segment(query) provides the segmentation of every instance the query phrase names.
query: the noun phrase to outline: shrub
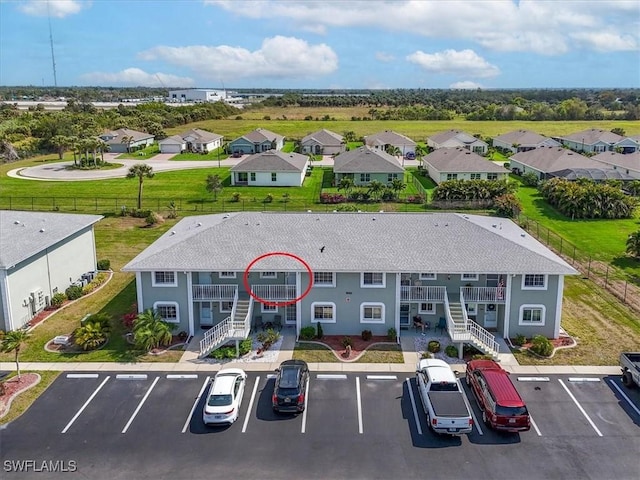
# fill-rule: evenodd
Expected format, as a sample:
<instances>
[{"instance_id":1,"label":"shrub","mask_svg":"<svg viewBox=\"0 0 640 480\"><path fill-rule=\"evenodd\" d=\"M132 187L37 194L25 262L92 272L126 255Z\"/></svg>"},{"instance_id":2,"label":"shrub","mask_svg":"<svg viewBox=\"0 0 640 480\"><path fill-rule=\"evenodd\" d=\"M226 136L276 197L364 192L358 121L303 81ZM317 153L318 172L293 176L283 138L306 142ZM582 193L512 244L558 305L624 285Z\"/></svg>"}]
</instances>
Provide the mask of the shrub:
<instances>
[{"instance_id":1,"label":"shrub","mask_svg":"<svg viewBox=\"0 0 640 480\"><path fill-rule=\"evenodd\" d=\"M407 203L418 204L423 204L425 201L425 196L422 194L419 194L415 195L411 195L406 198Z\"/></svg>"},{"instance_id":2,"label":"shrub","mask_svg":"<svg viewBox=\"0 0 640 480\"><path fill-rule=\"evenodd\" d=\"M95 314L92 314L86 317L81 323L84 325L91 323L99 325L105 333L109 333L111 330L111 316L106 313L99 313Z\"/></svg>"},{"instance_id":3,"label":"shrub","mask_svg":"<svg viewBox=\"0 0 640 480\"><path fill-rule=\"evenodd\" d=\"M341 211L354 212L358 211L358 209L356 205L350 204L343 204L336 207L337 212L338 211Z\"/></svg>"},{"instance_id":4,"label":"shrub","mask_svg":"<svg viewBox=\"0 0 640 480\"><path fill-rule=\"evenodd\" d=\"M259 342L262 343L262 350L266 350L279 340L281 334L273 329L269 329L264 332L260 332L256 337Z\"/></svg>"},{"instance_id":5,"label":"shrub","mask_svg":"<svg viewBox=\"0 0 640 480\"><path fill-rule=\"evenodd\" d=\"M344 336L342 339L342 344L345 348L346 347L348 346L353 347L353 340L348 336Z\"/></svg>"},{"instance_id":6,"label":"shrub","mask_svg":"<svg viewBox=\"0 0 640 480\"><path fill-rule=\"evenodd\" d=\"M146 224L149 225L155 225L161 223L163 223L164 219L157 213L152 211L151 210L145 219Z\"/></svg>"},{"instance_id":7,"label":"shrub","mask_svg":"<svg viewBox=\"0 0 640 480\"><path fill-rule=\"evenodd\" d=\"M108 337L108 329L104 328L100 322L96 321L97 322L87 322L82 326L77 329L74 333L74 337L76 345L80 346L84 351L96 349L105 343Z\"/></svg>"},{"instance_id":8,"label":"shrub","mask_svg":"<svg viewBox=\"0 0 640 480\"><path fill-rule=\"evenodd\" d=\"M519 346L523 346L526 342L526 338L524 335L520 334L517 334L513 342L515 345Z\"/></svg>"},{"instance_id":9,"label":"shrub","mask_svg":"<svg viewBox=\"0 0 640 480\"><path fill-rule=\"evenodd\" d=\"M71 300L75 300L83 296L83 291L81 286L73 285L72 285L65 290L65 294L68 299Z\"/></svg>"},{"instance_id":10,"label":"shrub","mask_svg":"<svg viewBox=\"0 0 640 480\"><path fill-rule=\"evenodd\" d=\"M130 332L133 328L134 323L138 315L137 304L133 303L130 308L129 312L123 315L122 320L122 324L125 329Z\"/></svg>"},{"instance_id":11,"label":"shrub","mask_svg":"<svg viewBox=\"0 0 640 480\"><path fill-rule=\"evenodd\" d=\"M395 328L391 327L392 328L389 328L387 333L387 337L389 341L397 341L397 331Z\"/></svg>"},{"instance_id":12,"label":"shrub","mask_svg":"<svg viewBox=\"0 0 640 480\"><path fill-rule=\"evenodd\" d=\"M493 207L494 205L496 215L508 218L513 218L518 216L522 209L522 206L518 198L513 194L506 194L495 198Z\"/></svg>"},{"instance_id":13,"label":"shrub","mask_svg":"<svg viewBox=\"0 0 640 480\"><path fill-rule=\"evenodd\" d=\"M316 336L318 339L322 339L323 337L323 330L322 325L319 321L317 324L317 331Z\"/></svg>"},{"instance_id":14,"label":"shrub","mask_svg":"<svg viewBox=\"0 0 640 480\"><path fill-rule=\"evenodd\" d=\"M97 270L101 270L103 271L110 270L110 260L108 259L102 259L97 262Z\"/></svg>"},{"instance_id":15,"label":"shrub","mask_svg":"<svg viewBox=\"0 0 640 480\"><path fill-rule=\"evenodd\" d=\"M369 330L364 330L361 332L361 336L364 341L368 341L371 340L372 336L372 332Z\"/></svg>"},{"instance_id":16,"label":"shrub","mask_svg":"<svg viewBox=\"0 0 640 480\"><path fill-rule=\"evenodd\" d=\"M538 176L533 172L528 172L524 174L521 176L522 182L525 186L536 187L538 186L539 180Z\"/></svg>"},{"instance_id":17,"label":"shrub","mask_svg":"<svg viewBox=\"0 0 640 480\"><path fill-rule=\"evenodd\" d=\"M341 194L337 193L334 194L330 193L323 193L320 195L320 199L321 203L328 204L334 204L343 203L347 201L347 198Z\"/></svg>"},{"instance_id":18,"label":"shrub","mask_svg":"<svg viewBox=\"0 0 640 480\"><path fill-rule=\"evenodd\" d=\"M473 361L474 360L493 360L493 359L490 355L482 354L476 354L471 357Z\"/></svg>"},{"instance_id":19,"label":"shrub","mask_svg":"<svg viewBox=\"0 0 640 480\"><path fill-rule=\"evenodd\" d=\"M55 294L54 294L52 298L50 303L51 307L55 308L59 308L63 305L67 298L65 294L60 292Z\"/></svg>"},{"instance_id":20,"label":"shrub","mask_svg":"<svg viewBox=\"0 0 640 480\"><path fill-rule=\"evenodd\" d=\"M177 336L179 340L183 342L187 340L188 336L188 333L185 331L180 331Z\"/></svg>"},{"instance_id":21,"label":"shrub","mask_svg":"<svg viewBox=\"0 0 640 480\"><path fill-rule=\"evenodd\" d=\"M436 340L432 340L428 342L427 350L432 353L436 353L440 351L441 347L440 346L440 342Z\"/></svg>"},{"instance_id":22,"label":"shrub","mask_svg":"<svg viewBox=\"0 0 640 480\"><path fill-rule=\"evenodd\" d=\"M458 350L456 346L452 345L447 345L449 346L445 347L445 354L448 356L453 358L457 358L458 354Z\"/></svg>"},{"instance_id":23,"label":"shrub","mask_svg":"<svg viewBox=\"0 0 640 480\"><path fill-rule=\"evenodd\" d=\"M267 194L264 199L263 202L265 203L269 203L273 202L273 195L271 194Z\"/></svg>"},{"instance_id":24,"label":"shrub","mask_svg":"<svg viewBox=\"0 0 640 480\"><path fill-rule=\"evenodd\" d=\"M232 194L232 198L231 201L235 202L239 202L240 200L241 194L239 192L235 192Z\"/></svg>"},{"instance_id":25,"label":"shrub","mask_svg":"<svg viewBox=\"0 0 640 480\"><path fill-rule=\"evenodd\" d=\"M531 350L538 355L547 357L550 356L553 351L553 346L549 340L545 337L541 335L537 335L533 337L532 342Z\"/></svg>"},{"instance_id":26,"label":"shrub","mask_svg":"<svg viewBox=\"0 0 640 480\"><path fill-rule=\"evenodd\" d=\"M240 356L245 355L251 351L252 347L252 341L251 337L241 341L239 346Z\"/></svg>"},{"instance_id":27,"label":"shrub","mask_svg":"<svg viewBox=\"0 0 640 480\"><path fill-rule=\"evenodd\" d=\"M309 326L301 328L300 333L300 338L303 340L312 340L314 337L316 333L316 329L312 326Z\"/></svg>"},{"instance_id":28,"label":"shrub","mask_svg":"<svg viewBox=\"0 0 640 480\"><path fill-rule=\"evenodd\" d=\"M138 209L131 209L130 213L130 217L131 216L135 218L141 218L145 219L146 218L152 213L150 210Z\"/></svg>"}]
</instances>

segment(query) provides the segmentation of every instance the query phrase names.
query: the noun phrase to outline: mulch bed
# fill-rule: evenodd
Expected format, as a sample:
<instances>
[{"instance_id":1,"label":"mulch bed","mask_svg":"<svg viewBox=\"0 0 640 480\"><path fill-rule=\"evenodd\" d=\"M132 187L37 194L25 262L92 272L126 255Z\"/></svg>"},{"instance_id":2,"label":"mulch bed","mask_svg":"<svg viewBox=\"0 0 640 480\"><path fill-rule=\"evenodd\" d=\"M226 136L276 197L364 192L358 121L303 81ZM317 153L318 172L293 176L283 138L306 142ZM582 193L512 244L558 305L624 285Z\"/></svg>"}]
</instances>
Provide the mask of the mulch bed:
<instances>
[{"instance_id":1,"label":"mulch bed","mask_svg":"<svg viewBox=\"0 0 640 480\"><path fill-rule=\"evenodd\" d=\"M33 386L39 382L40 376L35 373L23 373L20 379L16 376L1 383L3 387L0 391L0 417L4 416L8 411L8 408L13 398L23 391Z\"/></svg>"},{"instance_id":2,"label":"mulch bed","mask_svg":"<svg viewBox=\"0 0 640 480\"><path fill-rule=\"evenodd\" d=\"M561 347L571 346L575 343L572 338L567 336L561 336L556 339L549 339L555 349ZM532 346L532 342L530 341L525 343L519 348L524 349L528 349ZM510 339L512 344L515 346L515 339Z\"/></svg>"},{"instance_id":3,"label":"mulch bed","mask_svg":"<svg viewBox=\"0 0 640 480\"><path fill-rule=\"evenodd\" d=\"M373 344L382 342L389 343L387 336L372 336L370 340L366 341L361 338L361 336L350 336L352 342L352 346L350 355L346 356L346 350L342 342L345 336L341 335L324 335L321 340L314 340L320 343L324 344L333 350L337 357L344 361L353 360L359 357L367 348Z\"/></svg>"}]
</instances>

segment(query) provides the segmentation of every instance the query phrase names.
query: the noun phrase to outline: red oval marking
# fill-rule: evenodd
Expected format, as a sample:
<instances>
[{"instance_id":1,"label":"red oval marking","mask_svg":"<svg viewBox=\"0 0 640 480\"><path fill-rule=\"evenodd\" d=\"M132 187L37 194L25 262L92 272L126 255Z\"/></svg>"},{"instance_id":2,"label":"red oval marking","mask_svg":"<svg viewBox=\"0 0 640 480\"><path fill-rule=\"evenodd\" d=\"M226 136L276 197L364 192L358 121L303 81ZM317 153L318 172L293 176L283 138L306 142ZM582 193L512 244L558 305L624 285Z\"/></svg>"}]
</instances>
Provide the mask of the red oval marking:
<instances>
[{"instance_id":1,"label":"red oval marking","mask_svg":"<svg viewBox=\"0 0 640 480\"><path fill-rule=\"evenodd\" d=\"M243 283L246 290L253 299L268 306L282 307L294 304L301 300L309 294L313 284L313 272L307 262L297 255L287 252L268 252L254 259L246 268L243 275ZM283 256L292 258L302 264L305 268L309 275L309 282L307 287L303 293L294 299L286 301L276 302L261 298L261 297L253 293L248 282L248 276L251 268L257 263L265 258L271 257L274 256Z\"/></svg>"}]
</instances>

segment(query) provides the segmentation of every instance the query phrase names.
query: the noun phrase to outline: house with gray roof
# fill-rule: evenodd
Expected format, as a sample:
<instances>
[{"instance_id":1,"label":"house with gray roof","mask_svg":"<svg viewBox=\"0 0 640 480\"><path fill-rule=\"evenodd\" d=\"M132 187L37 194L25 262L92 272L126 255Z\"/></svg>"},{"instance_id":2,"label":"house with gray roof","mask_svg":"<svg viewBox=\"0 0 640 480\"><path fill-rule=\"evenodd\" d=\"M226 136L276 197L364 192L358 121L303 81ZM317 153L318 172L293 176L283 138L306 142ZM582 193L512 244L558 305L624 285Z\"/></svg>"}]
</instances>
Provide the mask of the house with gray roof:
<instances>
[{"instance_id":1,"label":"house with gray roof","mask_svg":"<svg viewBox=\"0 0 640 480\"><path fill-rule=\"evenodd\" d=\"M604 152L594 156L592 159L602 163L615 170L625 174L634 178L640 180L640 150L633 153L624 154L615 152Z\"/></svg>"},{"instance_id":2,"label":"house with gray roof","mask_svg":"<svg viewBox=\"0 0 640 480\"><path fill-rule=\"evenodd\" d=\"M271 150L250 155L231 168L231 185L262 186L302 186L310 160L308 156L292 152L287 153L276 150Z\"/></svg>"},{"instance_id":3,"label":"house with gray roof","mask_svg":"<svg viewBox=\"0 0 640 480\"><path fill-rule=\"evenodd\" d=\"M423 158L423 164L431 179L438 184L450 180L506 180L510 172L502 166L498 165L475 153L465 148L458 147L456 148L443 148L435 150L431 153Z\"/></svg>"},{"instance_id":4,"label":"house with gray roof","mask_svg":"<svg viewBox=\"0 0 640 480\"><path fill-rule=\"evenodd\" d=\"M106 131L98 137L105 142L109 146L109 150L114 153L125 153L142 149L153 144L155 136L151 134L126 128L123 128L111 131Z\"/></svg>"},{"instance_id":5,"label":"house with gray roof","mask_svg":"<svg viewBox=\"0 0 640 480\"><path fill-rule=\"evenodd\" d=\"M73 282L83 282L83 275L96 271L97 262L93 226L103 217L98 215L82 215L27 211L14 211L0 210L0 330L10 331L24 327L37 315L49 305L54 294L64 292Z\"/></svg>"},{"instance_id":6,"label":"house with gray roof","mask_svg":"<svg viewBox=\"0 0 640 480\"><path fill-rule=\"evenodd\" d=\"M547 177L552 178L556 177L571 181L582 179L586 179L596 182L602 182L608 180L618 180L625 182L636 180L633 177L619 170L608 168L571 168L554 172L550 172Z\"/></svg>"},{"instance_id":7,"label":"house with gray roof","mask_svg":"<svg viewBox=\"0 0 640 480\"><path fill-rule=\"evenodd\" d=\"M279 135L263 128L258 128L230 142L228 146L229 153L250 154L264 152L271 150L282 150L284 143L284 136Z\"/></svg>"},{"instance_id":8,"label":"house with gray roof","mask_svg":"<svg viewBox=\"0 0 640 480\"><path fill-rule=\"evenodd\" d=\"M395 179L404 180L404 169L397 158L380 149L375 149L367 146L363 146L340 154L335 157L333 170L334 174L334 183L337 185L344 176L352 179L355 185L369 185L371 181L376 180L384 184L390 183Z\"/></svg>"},{"instance_id":9,"label":"house with gray roof","mask_svg":"<svg viewBox=\"0 0 640 480\"><path fill-rule=\"evenodd\" d=\"M623 138L619 141L615 143L613 147L613 151L624 154L628 154L633 153L640 152L640 135L632 135Z\"/></svg>"},{"instance_id":10,"label":"house with gray roof","mask_svg":"<svg viewBox=\"0 0 640 480\"><path fill-rule=\"evenodd\" d=\"M158 142L160 153L167 154L177 154L181 153L185 151L187 147L185 140L179 135L173 135Z\"/></svg>"},{"instance_id":11,"label":"house with gray roof","mask_svg":"<svg viewBox=\"0 0 640 480\"><path fill-rule=\"evenodd\" d=\"M241 341L259 324L288 325L299 334L302 328L321 324L326 335L360 335L363 330L371 330L374 335L386 335L391 327L399 335L415 335L411 320L415 314L433 326L442 318L451 339L461 345L470 341L489 354L496 356L500 347L494 337L509 338L518 335L558 338L561 320L564 277L578 272L510 219L451 213L301 213L239 212L186 217L122 268L136 275L138 310L153 308L164 318L199 341L201 356L230 341Z\"/></svg>"},{"instance_id":12,"label":"house with gray roof","mask_svg":"<svg viewBox=\"0 0 640 480\"><path fill-rule=\"evenodd\" d=\"M386 152L389 147L396 147L399 151L401 156L404 157L408 153L415 153L416 142L406 136L390 130L387 130L380 132L364 137L364 141L365 145L375 150L380 150Z\"/></svg>"},{"instance_id":13,"label":"house with gray roof","mask_svg":"<svg viewBox=\"0 0 640 480\"><path fill-rule=\"evenodd\" d=\"M435 150L442 148L451 148L462 147L480 155L485 155L488 150L488 144L482 140L462 131L453 129L435 134L427 138L427 146Z\"/></svg>"},{"instance_id":14,"label":"house with gray roof","mask_svg":"<svg viewBox=\"0 0 640 480\"><path fill-rule=\"evenodd\" d=\"M591 158L585 156L566 148L552 147L542 147L530 151L517 153L509 157L511 170L519 174L523 174L531 172L535 173L539 179L547 179L549 173L574 168L606 168L604 164Z\"/></svg>"},{"instance_id":15,"label":"house with gray roof","mask_svg":"<svg viewBox=\"0 0 640 480\"><path fill-rule=\"evenodd\" d=\"M341 153L345 151L345 145L343 136L331 131L324 129L320 130L305 136L300 142L301 153L320 155L333 155Z\"/></svg>"},{"instance_id":16,"label":"house with gray roof","mask_svg":"<svg viewBox=\"0 0 640 480\"><path fill-rule=\"evenodd\" d=\"M588 153L601 153L607 151L612 151L617 143L621 141L624 137L610 131L592 128L570 134L565 136L553 137L568 148L577 152Z\"/></svg>"},{"instance_id":17,"label":"house with gray roof","mask_svg":"<svg viewBox=\"0 0 640 480\"><path fill-rule=\"evenodd\" d=\"M494 147L503 149L515 153L532 150L543 146L552 147L561 147L560 143L552 138L546 137L535 132L521 129L513 131L494 137L493 142Z\"/></svg>"},{"instance_id":18,"label":"house with gray roof","mask_svg":"<svg viewBox=\"0 0 640 480\"><path fill-rule=\"evenodd\" d=\"M222 148L223 136L212 132L195 128L181 134L181 138L186 142L186 149L191 152L205 154L213 151L221 147Z\"/></svg>"}]
</instances>

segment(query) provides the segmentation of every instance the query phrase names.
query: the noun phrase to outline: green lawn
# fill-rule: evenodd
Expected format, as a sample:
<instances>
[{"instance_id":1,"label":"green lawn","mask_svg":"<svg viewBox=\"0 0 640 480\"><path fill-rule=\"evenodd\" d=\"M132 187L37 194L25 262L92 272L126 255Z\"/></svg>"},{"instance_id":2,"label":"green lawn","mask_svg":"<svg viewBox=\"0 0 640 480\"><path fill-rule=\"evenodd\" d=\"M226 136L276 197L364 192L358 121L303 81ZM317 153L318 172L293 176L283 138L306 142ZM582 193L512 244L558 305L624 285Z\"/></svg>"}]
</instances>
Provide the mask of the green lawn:
<instances>
[{"instance_id":1,"label":"green lawn","mask_svg":"<svg viewBox=\"0 0 640 480\"><path fill-rule=\"evenodd\" d=\"M171 160L179 161L184 160L203 160L212 161L219 160L221 161L226 159L230 156L224 151L224 148L219 148L215 150L205 154L188 152L175 155Z\"/></svg>"},{"instance_id":2,"label":"green lawn","mask_svg":"<svg viewBox=\"0 0 640 480\"><path fill-rule=\"evenodd\" d=\"M125 153L121 154L116 157L118 159L133 159L135 160L152 158L154 156L160 153L159 146L156 142L144 148L133 152Z\"/></svg>"}]
</instances>

